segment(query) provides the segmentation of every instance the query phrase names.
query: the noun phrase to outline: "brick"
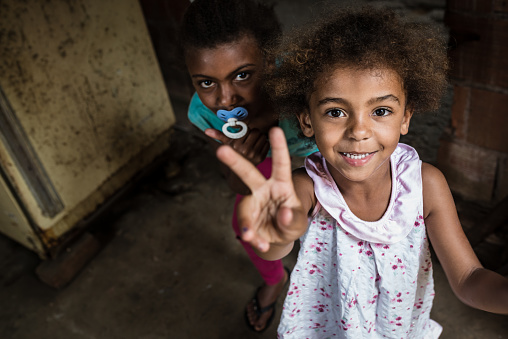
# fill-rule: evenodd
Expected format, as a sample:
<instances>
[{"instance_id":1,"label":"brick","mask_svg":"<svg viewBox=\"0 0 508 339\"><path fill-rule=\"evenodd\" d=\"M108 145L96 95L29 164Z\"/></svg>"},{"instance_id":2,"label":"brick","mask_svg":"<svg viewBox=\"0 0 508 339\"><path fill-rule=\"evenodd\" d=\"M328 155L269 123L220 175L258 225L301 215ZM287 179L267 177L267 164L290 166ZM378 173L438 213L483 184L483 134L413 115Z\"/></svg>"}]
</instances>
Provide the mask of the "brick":
<instances>
[{"instance_id":1,"label":"brick","mask_svg":"<svg viewBox=\"0 0 508 339\"><path fill-rule=\"evenodd\" d=\"M454 11L463 11L481 13L488 13L492 11L492 0L447 0L447 10Z\"/></svg>"},{"instance_id":2,"label":"brick","mask_svg":"<svg viewBox=\"0 0 508 339\"><path fill-rule=\"evenodd\" d=\"M499 164L499 168L497 177L497 181L495 189L494 196L496 201L500 201L504 198L508 196L508 155L500 158Z\"/></svg>"},{"instance_id":3,"label":"brick","mask_svg":"<svg viewBox=\"0 0 508 339\"><path fill-rule=\"evenodd\" d=\"M508 94L498 93L490 91L478 89L472 89L470 99L470 107L467 125L467 142L482 147L501 152L508 153L508 116L507 112L508 102Z\"/></svg>"},{"instance_id":4,"label":"brick","mask_svg":"<svg viewBox=\"0 0 508 339\"><path fill-rule=\"evenodd\" d=\"M468 114L469 104L470 88L462 86L455 85L454 88L451 119L451 124L453 132L453 136L464 141L466 137L467 118Z\"/></svg>"},{"instance_id":5,"label":"brick","mask_svg":"<svg viewBox=\"0 0 508 339\"><path fill-rule=\"evenodd\" d=\"M466 143L448 139L442 139L440 143L440 147L438 151L437 167L441 170L446 177L451 190L467 199L476 200L491 201L493 195L496 176L497 160L497 156L496 152L489 151Z\"/></svg>"},{"instance_id":6,"label":"brick","mask_svg":"<svg viewBox=\"0 0 508 339\"><path fill-rule=\"evenodd\" d=\"M493 3L493 11L496 13L508 13L508 1L504 0L494 0Z\"/></svg>"},{"instance_id":7,"label":"brick","mask_svg":"<svg viewBox=\"0 0 508 339\"><path fill-rule=\"evenodd\" d=\"M452 62L452 66L450 75L452 79L463 80L474 83L508 88L508 48L508 20L503 20L498 17L479 17L458 13L448 12L445 19L447 25L450 29L450 42L452 46L449 54Z\"/></svg>"},{"instance_id":8,"label":"brick","mask_svg":"<svg viewBox=\"0 0 508 339\"><path fill-rule=\"evenodd\" d=\"M473 11L477 13L491 13L493 10L493 5L492 0L476 0L475 3L475 7Z\"/></svg>"}]
</instances>

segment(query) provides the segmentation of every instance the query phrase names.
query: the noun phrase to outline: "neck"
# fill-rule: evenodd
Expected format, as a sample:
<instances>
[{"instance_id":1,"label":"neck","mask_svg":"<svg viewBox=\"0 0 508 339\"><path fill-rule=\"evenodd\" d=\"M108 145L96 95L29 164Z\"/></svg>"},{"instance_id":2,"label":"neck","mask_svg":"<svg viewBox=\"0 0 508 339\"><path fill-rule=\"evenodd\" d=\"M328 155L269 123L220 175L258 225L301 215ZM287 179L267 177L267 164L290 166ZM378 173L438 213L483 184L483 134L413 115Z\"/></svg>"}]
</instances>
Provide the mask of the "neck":
<instances>
[{"instance_id":1,"label":"neck","mask_svg":"<svg viewBox=\"0 0 508 339\"><path fill-rule=\"evenodd\" d=\"M379 169L374 175L363 181L359 182L351 181L339 174L334 176L335 181L350 210L359 218L366 221L377 221L383 216L390 202L392 182L391 173L391 167L389 161L387 165Z\"/></svg>"}]
</instances>

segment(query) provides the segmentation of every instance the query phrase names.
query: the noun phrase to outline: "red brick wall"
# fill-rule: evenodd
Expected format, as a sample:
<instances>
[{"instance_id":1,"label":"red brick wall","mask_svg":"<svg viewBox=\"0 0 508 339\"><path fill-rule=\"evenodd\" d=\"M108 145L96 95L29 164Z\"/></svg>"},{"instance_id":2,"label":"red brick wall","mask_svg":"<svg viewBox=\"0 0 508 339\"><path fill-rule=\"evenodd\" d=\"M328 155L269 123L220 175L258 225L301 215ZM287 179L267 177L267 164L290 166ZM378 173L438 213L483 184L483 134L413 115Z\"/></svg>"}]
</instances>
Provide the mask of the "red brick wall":
<instances>
[{"instance_id":1,"label":"red brick wall","mask_svg":"<svg viewBox=\"0 0 508 339\"><path fill-rule=\"evenodd\" d=\"M497 201L508 194L508 18L508 0L448 0L444 23L449 27L450 39L450 59L452 64L450 78L454 86L454 98L452 107L451 126L441 143L438 155L438 165L447 177L452 190L467 198L491 201Z\"/></svg>"},{"instance_id":2,"label":"red brick wall","mask_svg":"<svg viewBox=\"0 0 508 339\"><path fill-rule=\"evenodd\" d=\"M453 62L453 66L451 75L456 79L487 86L498 86L508 88L508 21L504 15L493 13L489 15L478 12L455 12L447 11L445 18L446 23L450 29L451 43L453 48L450 53Z\"/></svg>"}]
</instances>

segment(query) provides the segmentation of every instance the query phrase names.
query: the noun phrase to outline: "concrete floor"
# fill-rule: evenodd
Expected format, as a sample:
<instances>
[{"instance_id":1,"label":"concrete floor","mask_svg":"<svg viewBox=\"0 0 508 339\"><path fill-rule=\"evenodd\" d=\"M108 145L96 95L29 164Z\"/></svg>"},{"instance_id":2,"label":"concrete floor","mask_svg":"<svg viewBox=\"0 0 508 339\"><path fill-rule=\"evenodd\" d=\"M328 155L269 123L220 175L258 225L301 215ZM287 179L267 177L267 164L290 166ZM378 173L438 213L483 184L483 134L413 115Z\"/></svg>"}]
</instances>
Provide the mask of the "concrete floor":
<instances>
[{"instance_id":1,"label":"concrete floor","mask_svg":"<svg viewBox=\"0 0 508 339\"><path fill-rule=\"evenodd\" d=\"M113 206L106 221L96 226L98 230L106 228L113 230L114 236L102 250L68 286L57 291L39 282L34 272L39 260L36 255L0 235L0 339L90 339L229 338L275 338L277 321L263 334L252 333L244 322L244 306L262 281L232 234L230 221L234 197L220 175L217 160L204 141L193 133L185 118L185 102L174 101L178 122L175 130L171 155L163 165L137 185L131 193ZM463 305L451 292L441 267L435 262L436 297L432 317L444 327L442 339L497 338L508 338L508 317L475 310ZM306 9L281 0L282 20L297 20L296 13ZM291 268L297 259L294 251L284 262ZM279 298L277 320L283 299ZM440 1L426 0L425 3L444 3Z\"/></svg>"}]
</instances>

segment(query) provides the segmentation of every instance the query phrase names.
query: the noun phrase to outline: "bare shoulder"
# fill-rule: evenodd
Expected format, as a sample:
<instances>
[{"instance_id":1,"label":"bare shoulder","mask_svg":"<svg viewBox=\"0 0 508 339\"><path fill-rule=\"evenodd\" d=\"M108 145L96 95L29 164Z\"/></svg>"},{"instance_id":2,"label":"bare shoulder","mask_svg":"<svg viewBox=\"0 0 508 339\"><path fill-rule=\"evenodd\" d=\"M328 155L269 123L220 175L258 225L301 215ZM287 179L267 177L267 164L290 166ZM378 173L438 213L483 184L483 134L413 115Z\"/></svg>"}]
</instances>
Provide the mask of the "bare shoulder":
<instances>
[{"instance_id":1,"label":"bare shoulder","mask_svg":"<svg viewBox=\"0 0 508 339\"><path fill-rule=\"evenodd\" d=\"M292 171L293 181L296 187L297 186L303 190L308 191L314 191L314 183L312 179L308 174L305 169L306 168L301 167L303 168L298 168Z\"/></svg>"},{"instance_id":2,"label":"bare shoulder","mask_svg":"<svg viewBox=\"0 0 508 339\"><path fill-rule=\"evenodd\" d=\"M432 185L442 183L446 183L446 180L443 174L439 169L432 165L428 163L423 162L422 165L422 175L423 185Z\"/></svg>"},{"instance_id":3,"label":"bare shoulder","mask_svg":"<svg viewBox=\"0 0 508 339\"><path fill-rule=\"evenodd\" d=\"M423 189L424 211L425 216L427 216L431 213L446 206L447 207L454 206L453 198L450 191L448 184L445 177L441 171L431 164L426 163L422 163L422 181Z\"/></svg>"},{"instance_id":4,"label":"bare shoulder","mask_svg":"<svg viewBox=\"0 0 508 339\"><path fill-rule=\"evenodd\" d=\"M314 192L314 183L311 177L306 172L305 168L298 168L293 171L293 182L295 189L297 195L301 202L304 209L310 213L316 204L316 200Z\"/></svg>"},{"instance_id":5,"label":"bare shoulder","mask_svg":"<svg viewBox=\"0 0 508 339\"><path fill-rule=\"evenodd\" d=\"M293 180L297 179L298 180L303 180L305 181L310 180L311 184L312 182L312 180L307 173L304 167L300 167L293 170Z\"/></svg>"},{"instance_id":6,"label":"bare shoulder","mask_svg":"<svg viewBox=\"0 0 508 339\"><path fill-rule=\"evenodd\" d=\"M426 163L422 163L422 181L424 193L424 199L426 193L430 193L435 194L441 191L449 191L448 183L445 177L441 171L433 165Z\"/></svg>"}]
</instances>

